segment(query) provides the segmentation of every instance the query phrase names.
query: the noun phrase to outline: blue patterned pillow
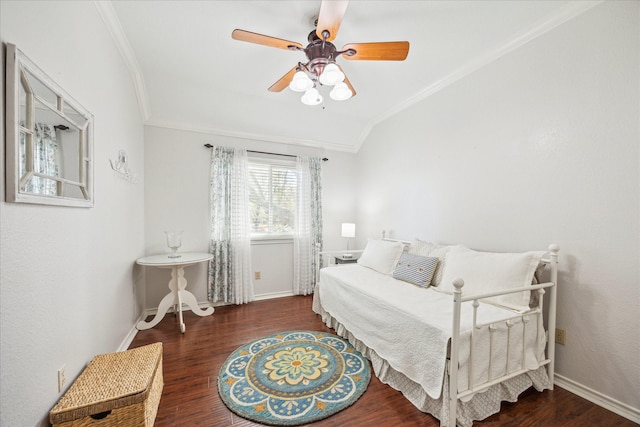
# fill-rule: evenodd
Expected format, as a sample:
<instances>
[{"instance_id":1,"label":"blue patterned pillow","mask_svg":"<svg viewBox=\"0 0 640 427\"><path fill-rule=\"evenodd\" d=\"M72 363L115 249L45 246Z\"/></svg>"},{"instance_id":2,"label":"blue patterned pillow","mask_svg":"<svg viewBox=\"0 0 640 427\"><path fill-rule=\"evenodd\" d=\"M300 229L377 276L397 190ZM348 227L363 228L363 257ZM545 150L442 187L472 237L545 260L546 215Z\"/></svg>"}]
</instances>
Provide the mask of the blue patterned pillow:
<instances>
[{"instance_id":1,"label":"blue patterned pillow","mask_svg":"<svg viewBox=\"0 0 640 427\"><path fill-rule=\"evenodd\" d=\"M439 261L438 257L426 257L404 252L401 256L393 273L393 278L411 283L412 283L421 287L428 287L430 284Z\"/></svg>"}]
</instances>

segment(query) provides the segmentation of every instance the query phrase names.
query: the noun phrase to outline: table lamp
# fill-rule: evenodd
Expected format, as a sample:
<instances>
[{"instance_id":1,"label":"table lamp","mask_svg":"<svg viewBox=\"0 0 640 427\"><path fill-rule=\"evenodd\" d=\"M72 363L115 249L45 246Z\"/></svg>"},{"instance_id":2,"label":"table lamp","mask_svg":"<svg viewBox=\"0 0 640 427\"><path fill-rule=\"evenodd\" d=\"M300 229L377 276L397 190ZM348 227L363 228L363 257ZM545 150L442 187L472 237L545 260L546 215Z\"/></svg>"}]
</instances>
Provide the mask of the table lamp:
<instances>
[{"instance_id":1,"label":"table lamp","mask_svg":"<svg viewBox=\"0 0 640 427\"><path fill-rule=\"evenodd\" d=\"M349 251L349 239L355 237L355 229L356 225L353 223L342 223L342 237L347 238L347 251ZM353 254L346 253L342 255L345 258L351 258Z\"/></svg>"}]
</instances>

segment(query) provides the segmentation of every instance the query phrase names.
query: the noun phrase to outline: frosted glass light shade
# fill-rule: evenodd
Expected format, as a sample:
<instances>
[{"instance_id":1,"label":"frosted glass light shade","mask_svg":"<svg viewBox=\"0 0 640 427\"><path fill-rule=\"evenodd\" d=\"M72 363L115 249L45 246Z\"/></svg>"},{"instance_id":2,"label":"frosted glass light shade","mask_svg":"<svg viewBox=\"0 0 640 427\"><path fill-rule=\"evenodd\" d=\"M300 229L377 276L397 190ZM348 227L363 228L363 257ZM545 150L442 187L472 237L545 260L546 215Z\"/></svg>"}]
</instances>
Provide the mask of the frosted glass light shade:
<instances>
[{"instance_id":1,"label":"frosted glass light shade","mask_svg":"<svg viewBox=\"0 0 640 427\"><path fill-rule=\"evenodd\" d=\"M330 62L324 69L322 73L319 78L320 82L324 85L332 86L337 84L343 81L345 77L344 73L340 69L336 64Z\"/></svg>"},{"instance_id":2,"label":"frosted glass light shade","mask_svg":"<svg viewBox=\"0 0 640 427\"><path fill-rule=\"evenodd\" d=\"M338 101L342 101L350 98L354 95L350 89L345 82L341 82L336 84L334 88L330 93L331 99Z\"/></svg>"},{"instance_id":3,"label":"frosted glass light shade","mask_svg":"<svg viewBox=\"0 0 640 427\"><path fill-rule=\"evenodd\" d=\"M299 92L305 92L313 87L313 82L304 71L297 71L289 85L289 87L292 91Z\"/></svg>"},{"instance_id":4,"label":"frosted glass light shade","mask_svg":"<svg viewBox=\"0 0 640 427\"><path fill-rule=\"evenodd\" d=\"M353 223L342 223L342 237L349 238L351 238L355 237L355 229L356 225Z\"/></svg>"},{"instance_id":5,"label":"frosted glass light shade","mask_svg":"<svg viewBox=\"0 0 640 427\"><path fill-rule=\"evenodd\" d=\"M307 90L301 99L302 103L306 105L313 106L320 104L323 100L322 96L319 93L317 89L314 88L310 88L312 89Z\"/></svg>"}]
</instances>

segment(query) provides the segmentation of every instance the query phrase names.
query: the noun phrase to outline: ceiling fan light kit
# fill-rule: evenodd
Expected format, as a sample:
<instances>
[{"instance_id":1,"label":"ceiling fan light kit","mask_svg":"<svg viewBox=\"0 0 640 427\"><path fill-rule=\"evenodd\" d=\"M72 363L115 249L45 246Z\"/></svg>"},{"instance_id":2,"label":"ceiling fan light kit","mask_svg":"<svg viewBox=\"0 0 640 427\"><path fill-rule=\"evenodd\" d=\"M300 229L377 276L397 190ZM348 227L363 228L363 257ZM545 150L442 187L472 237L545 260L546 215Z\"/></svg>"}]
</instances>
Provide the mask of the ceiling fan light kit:
<instances>
[{"instance_id":1,"label":"ceiling fan light kit","mask_svg":"<svg viewBox=\"0 0 640 427\"><path fill-rule=\"evenodd\" d=\"M339 83L344 81L345 75L335 63L329 63L324 69L322 73L319 77L320 82L324 85L333 86Z\"/></svg>"},{"instance_id":2,"label":"ceiling fan light kit","mask_svg":"<svg viewBox=\"0 0 640 427\"><path fill-rule=\"evenodd\" d=\"M292 91L299 92L305 92L310 89L314 86L313 82L304 71L301 70L296 72L294 76L289 85L289 87Z\"/></svg>"},{"instance_id":3,"label":"ceiling fan light kit","mask_svg":"<svg viewBox=\"0 0 640 427\"><path fill-rule=\"evenodd\" d=\"M292 91L305 93L300 100L306 105L318 105L322 103L323 99L318 90L318 86L334 86L329 95L333 100L340 101L346 100L355 95L355 90L336 61L339 56L352 60L388 60L401 61L407 58L410 43L405 41L395 42L349 43L339 52L331 41L335 39L348 5L348 0L322 0L316 27L308 36L309 44L305 47L298 43L238 29L232 31L232 39L295 51L304 51L309 61L305 64L299 63L288 72L268 89L273 92L279 92L288 86Z\"/></svg>"},{"instance_id":4,"label":"ceiling fan light kit","mask_svg":"<svg viewBox=\"0 0 640 427\"><path fill-rule=\"evenodd\" d=\"M313 72L311 78L304 70L304 65L300 65L301 69L297 71L289 84L289 88L295 92L306 92L301 99L302 104L313 106L321 104L323 99L318 90L315 82L317 81L324 86L334 86L334 89L329 94L331 98L336 101L341 101L346 100L352 97L353 93L344 81L345 75L335 63L330 63L324 67L322 72L319 77Z\"/></svg>"},{"instance_id":5,"label":"ceiling fan light kit","mask_svg":"<svg viewBox=\"0 0 640 427\"><path fill-rule=\"evenodd\" d=\"M313 106L321 104L323 100L323 98L315 87L313 87L305 92L301 99L302 103L306 105Z\"/></svg>"},{"instance_id":6,"label":"ceiling fan light kit","mask_svg":"<svg viewBox=\"0 0 640 427\"><path fill-rule=\"evenodd\" d=\"M330 93L331 100L339 101L343 101L348 99L352 97L353 95L352 91L349 88L346 83L342 82L336 84L334 88Z\"/></svg>"}]
</instances>

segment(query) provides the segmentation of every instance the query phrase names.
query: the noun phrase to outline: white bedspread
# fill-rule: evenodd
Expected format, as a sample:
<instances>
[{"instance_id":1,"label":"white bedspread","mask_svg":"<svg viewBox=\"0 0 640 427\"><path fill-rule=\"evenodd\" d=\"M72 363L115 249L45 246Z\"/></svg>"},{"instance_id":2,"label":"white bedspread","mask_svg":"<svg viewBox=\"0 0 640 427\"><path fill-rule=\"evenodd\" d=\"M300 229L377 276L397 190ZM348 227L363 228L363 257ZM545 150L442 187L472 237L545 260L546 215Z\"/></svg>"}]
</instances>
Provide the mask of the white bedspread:
<instances>
[{"instance_id":1,"label":"white bedspread","mask_svg":"<svg viewBox=\"0 0 640 427\"><path fill-rule=\"evenodd\" d=\"M453 296L429 288L424 289L379 273L365 267L354 264L322 269L315 296L322 308L342 324L362 342L373 349L395 369L420 385L431 398L438 399L441 394L452 324ZM469 367L473 367L473 383L477 384L502 374L507 370L511 372L524 366L528 369L535 369L543 355L544 344L541 320L513 326L519 328L525 327L525 362L521 363L523 344L521 338L507 340L506 324L490 334L487 327L474 332L474 359L469 363L470 334L473 318L471 302L462 304L459 390L467 390ZM513 312L493 305L481 303L477 320L482 323L497 322L512 316ZM493 356L489 362L489 342L491 342ZM537 319L541 316L530 316Z\"/></svg>"}]
</instances>

